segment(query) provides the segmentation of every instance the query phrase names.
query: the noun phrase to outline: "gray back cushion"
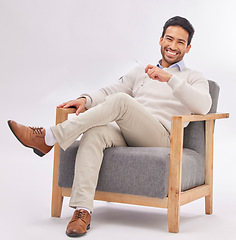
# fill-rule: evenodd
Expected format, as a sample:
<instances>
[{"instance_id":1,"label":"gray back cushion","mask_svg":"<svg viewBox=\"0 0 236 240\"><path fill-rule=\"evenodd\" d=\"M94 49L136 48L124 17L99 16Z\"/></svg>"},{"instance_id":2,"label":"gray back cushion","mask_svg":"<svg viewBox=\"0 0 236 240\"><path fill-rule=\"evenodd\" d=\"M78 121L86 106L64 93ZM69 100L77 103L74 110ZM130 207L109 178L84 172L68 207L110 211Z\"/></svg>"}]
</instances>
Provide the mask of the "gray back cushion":
<instances>
[{"instance_id":1,"label":"gray back cushion","mask_svg":"<svg viewBox=\"0 0 236 240\"><path fill-rule=\"evenodd\" d=\"M205 123L203 122L192 122L185 128L184 133L184 144L183 142L184 148L192 149L203 156L205 155L205 146L204 148L205 140ZM219 91L220 89L217 83L210 80L208 80L209 84L209 90L212 100L212 106L209 112L210 113L216 113L217 109L218 99L219 95Z\"/></svg>"}]
</instances>

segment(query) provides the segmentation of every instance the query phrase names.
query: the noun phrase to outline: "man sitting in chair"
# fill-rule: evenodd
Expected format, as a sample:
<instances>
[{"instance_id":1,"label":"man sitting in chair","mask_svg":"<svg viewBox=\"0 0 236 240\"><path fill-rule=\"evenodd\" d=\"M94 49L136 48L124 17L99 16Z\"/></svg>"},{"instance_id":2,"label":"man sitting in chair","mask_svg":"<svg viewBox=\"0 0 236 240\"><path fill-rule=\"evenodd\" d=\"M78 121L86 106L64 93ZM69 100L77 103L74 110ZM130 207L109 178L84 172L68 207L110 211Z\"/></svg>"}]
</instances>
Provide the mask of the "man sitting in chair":
<instances>
[{"instance_id":1,"label":"man sitting in chair","mask_svg":"<svg viewBox=\"0 0 236 240\"><path fill-rule=\"evenodd\" d=\"M206 114L210 110L211 102L208 83L202 74L185 67L183 60L185 54L189 52L191 47L190 43L194 33L194 29L187 19L177 16L168 20L163 27L163 32L159 42L161 49L162 58L156 66L150 64L145 67L137 67L133 70L119 79L117 83L90 94L83 94L77 99L66 102L57 107L64 108L72 107L76 108L76 116L62 123L47 129L27 127L10 120L8 122L10 129L16 137L24 146L32 148L34 152L40 156L47 154L57 142L64 151L81 135L80 145L76 156L75 173L69 206L76 209L73 216L66 229L66 234L71 237L81 236L85 234L90 227L91 216L100 167L103 159L103 152L105 148L119 146L170 147L171 116L175 115L194 114ZM118 128L109 123L116 121Z\"/></svg>"}]
</instances>

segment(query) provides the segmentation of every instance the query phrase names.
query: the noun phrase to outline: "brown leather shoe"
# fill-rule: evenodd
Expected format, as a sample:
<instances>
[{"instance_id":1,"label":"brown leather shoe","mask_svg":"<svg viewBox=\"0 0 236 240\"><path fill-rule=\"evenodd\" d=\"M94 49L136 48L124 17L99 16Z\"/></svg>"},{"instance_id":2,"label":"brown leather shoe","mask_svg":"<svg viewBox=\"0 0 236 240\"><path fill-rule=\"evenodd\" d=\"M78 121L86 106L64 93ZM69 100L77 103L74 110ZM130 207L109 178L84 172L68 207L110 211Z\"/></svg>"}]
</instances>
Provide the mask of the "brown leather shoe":
<instances>
[{"instance_id":1,"label":"brown leather shoe","mask_svg":"<svg viewBox=\"0 0 236 240\"><path fill-rule=\"evenodd\" d=\"M34 152L35 153L41 157L43 156L51 150L53 146L50 146L46 145L45 140L45 129L41 128L27 127L23 125L17 123L14 121L10 120L9 119L8 124L11 130L17 139L26 147L32 148Z\"/></svg>"},{"instance_id":2,"label":"brown leather shoe","mask_svg":"<svg viewBox=\"0 0 236 240\"><path fill-rule=\"evenodd\" d=\"M86 210L80 209L82 210L75 210L74 214L72 218L67 227L66 234L70 237L76 237L83 236L90 228L91 216Z\"/></svg>"}]
</instances>

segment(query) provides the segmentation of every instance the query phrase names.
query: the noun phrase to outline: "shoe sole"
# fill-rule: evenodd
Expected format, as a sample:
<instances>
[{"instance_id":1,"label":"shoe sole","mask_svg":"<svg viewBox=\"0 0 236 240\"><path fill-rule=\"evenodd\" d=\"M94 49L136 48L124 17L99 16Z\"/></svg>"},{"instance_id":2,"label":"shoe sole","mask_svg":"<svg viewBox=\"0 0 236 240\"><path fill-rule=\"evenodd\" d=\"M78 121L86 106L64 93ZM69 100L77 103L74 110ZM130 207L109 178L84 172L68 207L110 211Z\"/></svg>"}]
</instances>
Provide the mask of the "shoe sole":
<instances>
[{"instance_id":1,"label":"shoe sole","mask_svg":"<svg viewBox=\"0 0 236 240\"><path fill-rule=\"evenodd\" d=\"M12 129L10 123L10 119L8 122L8 125L10 129L19 142L24 146L28 148L34 149L33 150L33 152L38 155L38 156L43 157L45 154L40 151L39 150L26 145L22 142L21 141L16 135Z\"/></svg>"},{"instance_id":2,"label":"shoe sole","mask_svg":"<svg viewBox=\"0 0 236 240\"><path fill-rule=\"evenodd\" d=\"M67 233L65 234L69 237L79 237L84 236L87 232L87 231L83 233L70 233L72 234ZM90 228L90 223L87 227L87 230L91 229Z\"/></svg>"}]
</instances>

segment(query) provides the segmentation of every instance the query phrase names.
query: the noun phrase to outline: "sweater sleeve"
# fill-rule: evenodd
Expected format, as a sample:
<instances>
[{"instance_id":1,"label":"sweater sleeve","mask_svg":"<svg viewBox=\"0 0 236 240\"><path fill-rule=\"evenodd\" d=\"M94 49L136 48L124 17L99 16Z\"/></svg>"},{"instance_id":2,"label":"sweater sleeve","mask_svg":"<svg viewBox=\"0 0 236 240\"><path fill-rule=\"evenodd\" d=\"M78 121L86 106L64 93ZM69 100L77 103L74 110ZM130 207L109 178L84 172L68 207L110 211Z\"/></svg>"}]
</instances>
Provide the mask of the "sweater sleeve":
<instances>
[{"instance_id":1,"label":"sweater sleeve","mask_svg":"<svg viewBox=\"0 0 236 240\"><path fill-rule=\"evenodd\" d=\"M135 79L135 75L137 71L137 69L135 68L127 74L123 76L114 84L104 88L99 89L99 90L94 92L90 94L87 93L81 94L80 98L81 97L85 97L87 101L85 107L88 109L97 105L98 104L103 102L108 95L114 94L120 92L122 92L132 96L132 92L133 86Z\"/></svg>"},{"instance_id":2,"label":"sweater sleeve","mask_svg":"<svg viewBox=\"0 0 236 240\"><path fill-rule=\"evenodd\" d=\"M173 90L173 94L179 101L183 103L186 108L191 112L197 114L207 114L209 111L211 107L212 102L211 97L209 93L209 86L208 82L200 72L195 71L191 73L187 79L182 79L174 75L171 78L168 82L168 84Z\"/></svg>"}]
</instances>

